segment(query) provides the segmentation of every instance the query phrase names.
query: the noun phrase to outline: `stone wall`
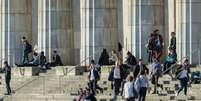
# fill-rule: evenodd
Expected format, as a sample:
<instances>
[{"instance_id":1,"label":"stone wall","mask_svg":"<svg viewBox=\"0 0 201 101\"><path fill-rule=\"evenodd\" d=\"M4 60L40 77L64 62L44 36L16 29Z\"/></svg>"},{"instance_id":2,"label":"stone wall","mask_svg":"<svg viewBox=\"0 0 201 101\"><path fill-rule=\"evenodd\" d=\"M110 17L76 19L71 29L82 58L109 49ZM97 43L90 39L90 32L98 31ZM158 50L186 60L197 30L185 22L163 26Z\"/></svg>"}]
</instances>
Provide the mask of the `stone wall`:
<instances>
[{"instance_id":1,"label":"stone wall","mask_svg":"<svg viewBox=\"0 0 201 101\"><path fill-rule=\"evenodd\" d=\"M160 30L160 34L164 36L165 35L164 30L164 18L165 20L164 13L164 1L162 0L124 0L123 3L123 11L124 37L124 53L128 52L126 51L131 51L136 57L140 58L144 58L146 62L147 54L147 52L145 46L146 45L148 41L147 40L150 33L153 32L154 29L158 29Z\"/></svg>"},{"instance_id":2,"label":"stone wall","mask_svg":"<svg viewBox=\"0 0 201 101\"><path fill-rule=\"evenodd\" d=\"M116 49L118 41L118 20L117 16L118 16L117 6L118 8L117 3L119 0L82 0L81 3L81 56L80 54L81 60L84 60L84 58L89 57L94 54L93 58L95 58L97 62L98 60L98 59L103 48L105 48L109 51L113 50L111 49ZM94 6L94 10L93 8Z\"/></svg>"},{"instance_id":3,"label":"stone wall","mask_svg":"<svg viewBox=\"0 0 201 101\"><path fill-rule=\"evenodd\" d=\"M93 58L97 61L103 48L107 48L109 52L113 49L117 49L117 43L121 42L123 46L125 56L126 51L130 51L137 57L146 59L148 55L145 46L149 34L155 29L159 29L161 34L164 35L166 50L168 46L170 37L170 32L175 31L177 35L177 50L179 61L182 57L189 56L191 63L199 63L200 54L198 54L200 50L201 44L200 40L201 36L200 30L201 22L201 12L197 9L201 9L201 1L199 0L155 0L0 0L0 54L1 60L7 59L12 64L16 62L20 62L22 54L20 38L22 36L26 36L31 43L35 46L36 44L37 51L44 51L49 61L51 61L51 55L53 50L58 48L58 52L61 56L64 64L73 65L77 64L86 59L83 64L88 64L89 60Z\"/></svg>"},{"instance_id":4,"label":"stone wall","mask_svg":"<svg viewBox=\"0 0 201 101\"><path fill-rule=\"evenodd\" d=\"M31 17L31 1L29 0L1 0L0 3L1 4L0 9L0 16L1 20L0 24L1 28L0 32L1 34L1 48L0 52L1 56L1 60L7 60L11 63L20 62L22 53L21 52L21 36L25 36L28 37L28 40L31 41L31 35L32 27L31 22L32 24Z\"/></svg>"}]
</instances>

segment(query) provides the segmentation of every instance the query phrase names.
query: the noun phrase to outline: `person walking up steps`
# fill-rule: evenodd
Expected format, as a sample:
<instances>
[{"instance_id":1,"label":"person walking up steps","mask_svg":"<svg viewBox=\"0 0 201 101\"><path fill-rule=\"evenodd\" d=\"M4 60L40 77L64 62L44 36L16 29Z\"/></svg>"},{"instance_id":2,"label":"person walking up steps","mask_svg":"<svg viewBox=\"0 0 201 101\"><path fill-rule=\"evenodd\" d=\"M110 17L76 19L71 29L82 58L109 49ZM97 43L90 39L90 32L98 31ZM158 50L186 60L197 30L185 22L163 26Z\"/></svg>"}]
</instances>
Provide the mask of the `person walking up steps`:
<instances>
[{"instance_id":1,"label":"person walking up steps","mask_svg":"<svg viewBox=\"0 0 201 101\"><path fill-rule=\"evenodd\" d=\"M21 40L23 44L23 56L21 65L24 65L28 63L29 61L29 57L28 56L30 52L31 54L32 50L32 45L27 41L26 37L23 36Z\"/></svg>"},{"instance_id":2,"label":"person walking up steps","mask_svg":"<svg viewBox=\"0 0 201 101\"><path fill-rule=\"evenodd\" d=\"M188 70L188 66L186 65L188 62L189 61L185 60L180 71L176 77L179 79L180 83L180 87L178 91L176 92L175 96L179 96L178 95L184 88L184 94L187 95L187 87L189 80Z\"/></svg>"},{"instance_id":3,"label":"person walking up steps","mask_svg":"<svg viewBox=\"0 0 201 101\"><path fill-rule=\"evenodd\" d=\"M139 94L138 101L145 101L146 96L147 92L147 90L149 87L149 81L147 75L145 71L141 71L140 76L139 75L136 81L136 85L140 86L138 88L137 86Z\"/></svg>"},{"instance_id":4,"label":"person walking up steps","mask_svg":"<svg viewBox=\"0 0 201 101\"><path fill-rule=\"evenodd\" d=\"M157 59L155 58L154 57L152 66L152 70L151 75L152 73L151 80L152 84L154 84L154 90L153 94L157 94L158 93L157 88L157 87L161 87L159 88L163 89L163 85L158 83L159 79L160 76L161 78L162 74L162 69L161 65Z\"/></svg>"}]
</instances>

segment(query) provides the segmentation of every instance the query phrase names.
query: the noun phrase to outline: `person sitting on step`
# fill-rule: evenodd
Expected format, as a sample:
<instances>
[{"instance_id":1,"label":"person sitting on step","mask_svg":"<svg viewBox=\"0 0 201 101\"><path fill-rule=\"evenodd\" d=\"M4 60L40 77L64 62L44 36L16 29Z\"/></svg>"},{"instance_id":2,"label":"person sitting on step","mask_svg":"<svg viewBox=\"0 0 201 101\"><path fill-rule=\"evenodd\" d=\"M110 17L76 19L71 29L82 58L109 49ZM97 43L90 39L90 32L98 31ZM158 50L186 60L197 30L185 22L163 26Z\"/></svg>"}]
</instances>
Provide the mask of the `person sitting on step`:
<instances>
[{"instance_id":1,"label":"person sitting on step","mask_svg":"<svg viewBox=\"0 0 201 101\"><path fill-rule=\"evenodd\" d=\"M53 55L52 59L53 61L49 63L47 63L48 68L49 67L62 66L63 66L62 60L61 59L59 55L56 50L53 51Z\"/></svg>"}]
</instances>

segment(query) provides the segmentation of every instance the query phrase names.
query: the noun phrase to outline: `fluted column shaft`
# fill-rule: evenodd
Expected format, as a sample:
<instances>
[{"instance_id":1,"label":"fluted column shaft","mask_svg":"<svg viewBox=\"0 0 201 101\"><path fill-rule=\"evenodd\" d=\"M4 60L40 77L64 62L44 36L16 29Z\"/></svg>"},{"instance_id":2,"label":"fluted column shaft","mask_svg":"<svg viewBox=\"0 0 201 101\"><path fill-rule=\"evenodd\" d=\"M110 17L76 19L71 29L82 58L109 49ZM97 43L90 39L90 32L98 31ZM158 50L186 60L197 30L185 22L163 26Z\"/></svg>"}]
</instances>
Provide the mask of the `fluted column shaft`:
<instances>
[{"instance_id":1,"label":"fluted column shaft","mask_svg":"<svg viewBox=\"0 0 201 101\"><path fill-rule=\"evenodd\" d=\"M119 2L119 0L81 0L81 16L81 44L80 59L81 61L88 57L92 56L91 57L86 63L86 64L90 62L88 61L93 58L97 61L103 48L105 48L109 51L108 52L112 50L117 48L118 38L118 20L117 15L118 17L117 10L117 2Z\"/></svg>"},{"instance_id":2,"label":"fluted column shaft","mask_svg":"<svg viewBox=\"0 0 201 101\"><path fill-rule=\"evenodd\" d=\"M71 57L74 57L74 42L73 23L73 0L38 0L38 45L39 51L44 51L49 61L51 61L51 57L52 53L53 50L57 50L58 52L62 57L61 57L64 64L74 64L74 59Z\"/></svg>"},{"instance_id":3,"label":"fluted column shaft","mask_svg":"<svg viewBox=\"0 0 201 101\"><path fill-rule=\"evenodd\" d=\"M162 36L165 34L164 31L164 12L163 14L164 8L164 1L162 0L124 0L123 3L123 9L124 15L123 13L124 25L124 50L126 51L130 51L138 58L144 58L146 62L147 55L148 56L145 46L147 43L148 37L151 32L153 32L154 29L159 29Z\"/></svg>"},{"instance_id":4,"label":"fluted column shaft","mask_svg":"<svg viewBox=\"0 0 201 101\"><path fill-rule=\"evenodd\" d=\"M16 63L20 63L21 61L22 56L21 39L22 36L26 36L31 43L31 1L27 0L1 0L0 3L1 4L0 15L1 21L0 26L1 40L1 51L0 49L1 56L3 60L7 60L10 64Z\"/></svg>"},{"instance_id":5,"label":"fluted column shaft","mask_svg":"<svg viewBox=\"0 0 201 101\"><path fill-rule=\"evenodd\" d=\"M181 59L187 56L192 64L196 64L199 63L200 53L199 55L200 47L200 42L201 28L200 30L201 24L201 12L197 9L201 9L201 1L199 0L177 0L176 3L176 24L177 42L177 48L178 58Z\"/></svg>"}]
</instances>

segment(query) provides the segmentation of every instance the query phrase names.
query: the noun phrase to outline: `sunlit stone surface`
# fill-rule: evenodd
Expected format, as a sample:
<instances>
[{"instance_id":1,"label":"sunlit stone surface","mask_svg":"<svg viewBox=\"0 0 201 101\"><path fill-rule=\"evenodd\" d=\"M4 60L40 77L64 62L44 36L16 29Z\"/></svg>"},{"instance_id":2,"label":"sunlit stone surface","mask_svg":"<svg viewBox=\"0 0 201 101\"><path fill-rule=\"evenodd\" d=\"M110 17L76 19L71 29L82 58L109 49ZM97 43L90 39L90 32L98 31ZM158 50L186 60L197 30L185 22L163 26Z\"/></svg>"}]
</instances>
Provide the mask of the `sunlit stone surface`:
<instances>
[{"instance_id":1,"label":"sunlit stone surface","mask_svg":"<svg viewBox=\"0 0 201 101\"><path fill-rule=\"evenodd\" d=\"M106 48L109 52L113 49L117 49L117 43L120 42L123 47L123 58L125 55L126 51L131 51L137 58L143 58L147 62L147 52L145 46L147 42L148 35L155 29L159 29L165 40L165 48L167 49L168 46L171 32L175 31L177 35L177 51L179 60L187 55L190 59L191 63L199 63L200 59L199 57L201 32L200 28L201 26L201 14L199 10L201 8L201 4L200 0L167 0L169 1L163 0L0 0L0 39L0 55L3 60L6 59L12 64L18 62L20 62L22 57L20 37L25 35L31 43L37 48L37 51L44 51L49 61L51 61L51 55L53 50L57 49L65 65L75 65L89 57L91 57L81 64L88 64L90 59L95 58L97 63L102 48ZM167 54L167 50L163 51Z\"/></svg>"}]
</instances>

